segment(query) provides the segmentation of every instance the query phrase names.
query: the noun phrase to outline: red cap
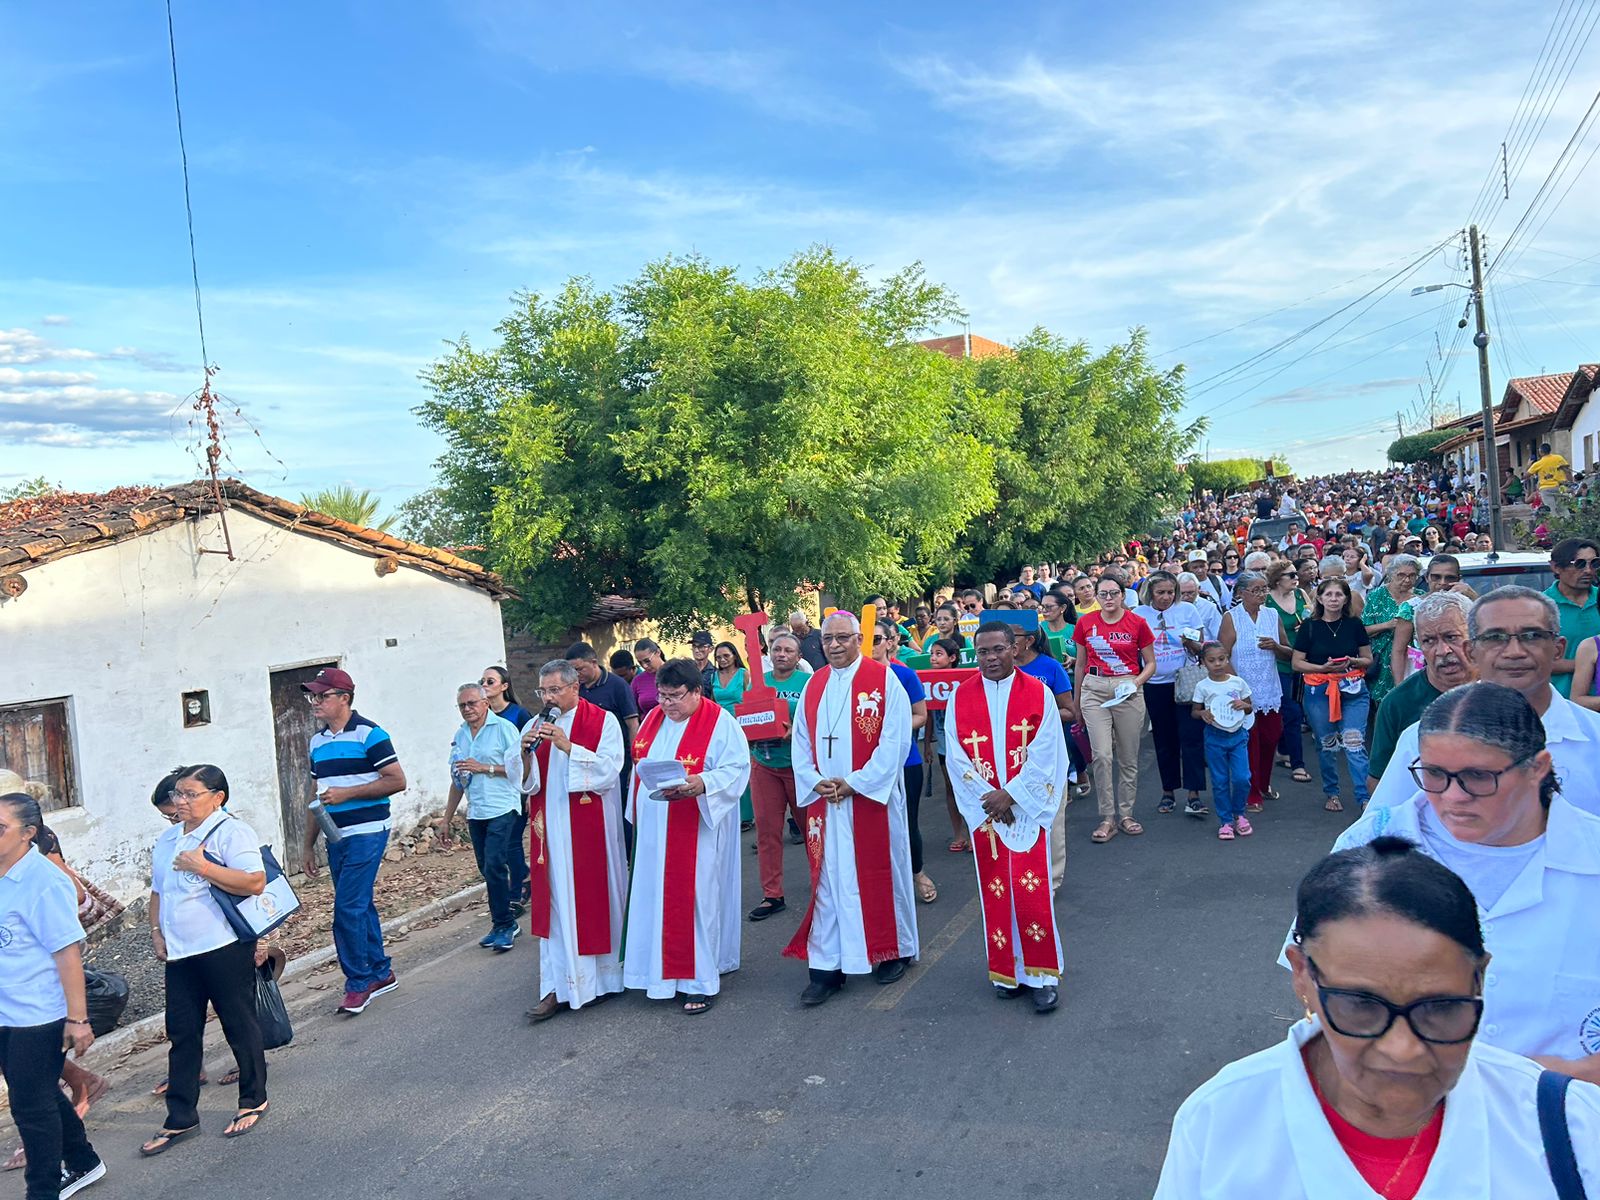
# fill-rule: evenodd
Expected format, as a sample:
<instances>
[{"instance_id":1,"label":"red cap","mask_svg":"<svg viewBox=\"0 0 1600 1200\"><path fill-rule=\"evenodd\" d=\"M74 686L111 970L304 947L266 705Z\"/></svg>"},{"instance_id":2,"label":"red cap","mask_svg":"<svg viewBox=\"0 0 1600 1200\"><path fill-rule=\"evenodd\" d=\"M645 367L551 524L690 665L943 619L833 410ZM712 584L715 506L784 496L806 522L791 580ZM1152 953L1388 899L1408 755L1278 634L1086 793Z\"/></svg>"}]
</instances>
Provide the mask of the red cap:
<instances>
[{"instance_id":1,"label":"red cap","mask_svg":"<svg viewBox=\"0 0 1600 1200\"><path fill-rule=\"evenodd\" d=\"M303 691L314 694L321 694L331 691L340 691L353 693L354 685L350 676L343 669L333 668L325 668L311 681L301 685Z\"/></svg>"}]
</instances>

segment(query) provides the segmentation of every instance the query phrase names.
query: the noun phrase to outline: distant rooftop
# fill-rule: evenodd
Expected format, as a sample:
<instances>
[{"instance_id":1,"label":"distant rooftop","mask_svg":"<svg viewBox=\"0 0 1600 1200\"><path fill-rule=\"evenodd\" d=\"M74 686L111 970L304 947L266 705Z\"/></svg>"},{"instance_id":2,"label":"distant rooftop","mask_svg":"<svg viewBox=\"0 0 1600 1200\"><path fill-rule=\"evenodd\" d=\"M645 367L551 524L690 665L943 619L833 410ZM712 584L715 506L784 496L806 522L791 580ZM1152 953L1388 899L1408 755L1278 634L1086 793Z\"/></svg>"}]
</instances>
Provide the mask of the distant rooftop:
<instances>
[{"instance_id":1,"label":"distant rooftop","mask_svg":"<svg viewBox=\"0 0 1600 1200\"><path fill-rule=\"evenodd\" d=\"M1012 353L1011 349L1002 343L974 334L958 334L922 340L916 343L956 359L993 357Z\"/></svg>"}]
</instances>

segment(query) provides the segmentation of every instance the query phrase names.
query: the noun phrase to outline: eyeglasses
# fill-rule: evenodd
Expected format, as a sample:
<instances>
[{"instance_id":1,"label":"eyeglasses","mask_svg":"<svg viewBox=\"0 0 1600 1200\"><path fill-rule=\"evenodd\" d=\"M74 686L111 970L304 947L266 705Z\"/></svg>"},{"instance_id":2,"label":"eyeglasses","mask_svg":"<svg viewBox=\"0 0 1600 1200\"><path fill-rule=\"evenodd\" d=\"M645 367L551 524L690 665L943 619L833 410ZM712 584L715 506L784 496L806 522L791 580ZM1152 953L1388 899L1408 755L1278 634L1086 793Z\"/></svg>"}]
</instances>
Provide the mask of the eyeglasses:
<instances>
[{"instance_id":1,"label":"eyeglasses","mask_svg":"<svg viewBox=\"0 0 1600 1200\"><path fill-rule=\"evenodd\" d=\"M1294 570L1290 570L1288 571L1282 572L1280 577L1285 578L1299 578L1299 572Z\"/></svg>"},{"instance_id":2,"label":"eyeglasses","mask_svg":"<svg viewBox=\"0 0 1600 1200\"><path fill-rule=\"evenodd\" d=\"M824 634L821 639L822 643L835 644L848 644L859 640L859 635L852 633L846 633L844 634Z\"/></svg>"},{"instance_id":3,"label":"eyeglasses","mask_svg":"<svg viewBox=\"0 0 1600 1200\"><path fill-rule=\"evenodd\" d=\"M1459 574L1439 574L1430 572L1427 577L1430 583L1435 584L1453 584L1459 582L1461 578Z\"/></svg>"},{"instance_id":4,"label":"eyeglasses","mask_svg":"<svg viewBox=\"0 0 1600 1200\"><path fill-rule=\"evenodd\" d=\"M1581 558L1575 559L1561 569L1595 570L1600 564L1600 558Z\"/></svg>"},{"instance_id":5,"label":"eyeglasses","mask_svg":"<svg viewBox=\"0 0 1600 1200\"><path fill-rule=\"evenodd\" d=\"M1423 998L1405 1006L1397 1006L1384 998L1364 991L1327 987L1322 984L1320 970L1308 955L1307 963L1315 983L1324 1019L1334 1031L1346 1037L1373 1040L1384 1037L1397 1018L1403 1018L1418 1039L1435 1045L1453 1045L1470 1041L1476 1034L1483 1010L1483 996L1444 996Z\"/></svg>"},{"instance_id":6,"label":"eyeglasses","mask_svg":"<svg viewBox=\"0 0 1600 1200\"><path fill-rule=\"evenodd\" d=\"M457 708L463 711L485 706L487 701L481 700L458 703Z\"/></svg>"},{"instance_id":7,"label":"eyeglasses","mask_svg":"<svg viewBox=\"0 0 1600 1200\"><path fill-rule=\"evenodd\" d=\"M1419 757L1410 767L1409 771L1416 784L1424 791L1431 794L1441 794L1448 790L1451 781L1455 780L1468 796L1481 798L1493 795L1498 791L1501 776L1519 767L1533 756L1524 756L1503 769L1467 768L1460 771L1452 771L1422 763Z\"/></svg>"},{"instance_id":8,"label":"eyeglasses","mask_svg":"<svg viewBox=\"0 0 1600 1200\"><path fill-rule=\"evenodd\" d=\"M209 794L213 794L216 789L185 790L174 789L172 794L175 801L181 800L186 801L193 801Z\"/></svg>"},{"instance_id":9,"label":"eyeglasses","mask_svg":"<svg viewBox=\"0 0 1600 1200\"><path fill-rule=\"evenodd\" d=\"M540 696L548 698L553 698L559 696L572 688L576 684L564 684L557 686L541 686L536 689Z\"/></svg>"},{"instance_id":10,"label":"eyeglasses","mask_svg":"<svg viewBox=\"0 0 1600 1200\"><path fill-rule=\"evenodd\" d=\"M1541 643L1552 643L1558 636L1555 632L1545 629L1524 629L1515 631L1493 630L1481 632L1472 640L1482 645L1499 648L1504 648L1514 640L1524 647L1531 648Z\"/></svg>"},{"instance_id":11,"label":"eyeglasses","mask_svg":"<svg viewBox=\"0 0 1600 1200\"><path fill-rule=\"evenodd\" d=\"M314 706L322 702L335 695L342 695L348 697L350 693L330 691L319 693L305 693L305 699L308 704Z\"/></svg>"},{"instance_id":12,"label":"eyeglasses","mask_svg":"<svg viewBox=\"0 0 1600 1200\"><path fill-rule=\"evenodd\" d=\"M964 612L975 612L979 611L979 606L977 602L970 602L963 605Z\"/></svg>"},{"instance_id":13,"label":"eyeglasses","mask_svg":"<svg viewBox=\"0 0 1600 1200\"><path fill-rule=\"evenodd\" d=\"M658 701L662 703L677 703L686 699L690 694L689 689L670 691L664 690L658 690Z\"/></svg>"}]
</instances>

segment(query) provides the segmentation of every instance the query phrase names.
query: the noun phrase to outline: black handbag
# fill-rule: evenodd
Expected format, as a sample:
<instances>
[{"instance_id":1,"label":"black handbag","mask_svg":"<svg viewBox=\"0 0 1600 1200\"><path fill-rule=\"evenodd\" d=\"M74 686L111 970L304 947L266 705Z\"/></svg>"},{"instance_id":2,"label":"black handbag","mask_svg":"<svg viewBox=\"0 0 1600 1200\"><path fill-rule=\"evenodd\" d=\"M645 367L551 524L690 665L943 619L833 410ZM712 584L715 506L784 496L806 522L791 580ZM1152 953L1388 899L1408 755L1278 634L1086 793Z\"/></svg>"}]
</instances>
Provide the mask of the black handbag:
<instances>
[{"instance_id":1,"label":"black handbag","mask_svg":"<svg viewBox=\"0 0 1600 1200\"><path fill-rule=\"evenodd\" d=\"M1546 1069L1540 1075L1537 1087L1537 1108L1541 1135L1552 1182L1559 1200L1587 1200L1587 1193L1579 1172L1566 1112L1566 1094L1573 1078Z\"/></svg>"}]
</instances>

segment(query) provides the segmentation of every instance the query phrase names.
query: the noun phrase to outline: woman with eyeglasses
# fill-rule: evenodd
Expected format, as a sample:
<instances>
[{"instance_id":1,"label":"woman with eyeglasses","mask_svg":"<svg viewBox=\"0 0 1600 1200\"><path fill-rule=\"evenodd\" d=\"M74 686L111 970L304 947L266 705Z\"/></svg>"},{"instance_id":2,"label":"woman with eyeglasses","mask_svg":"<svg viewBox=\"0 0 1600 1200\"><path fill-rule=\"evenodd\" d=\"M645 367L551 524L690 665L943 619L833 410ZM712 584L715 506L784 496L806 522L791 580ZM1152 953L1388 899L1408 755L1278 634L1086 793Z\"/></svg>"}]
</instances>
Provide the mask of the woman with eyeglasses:
<instances>
[{"instance_id":1,"label":"woman with eyeglasses","mask_svg":"<svg viewBox=\"0 0 1600 1200\"><path fill-rule=\"evenodd\" d=\"M1560 793L1541 719L1520 692L1494 682L1474 682L1451 690L1428 706L1421 717L1417 754L1409 767L1415 791L1403 804L1370 808L1335 844L1338 850L1388 834L1409 838L1462 877L1480 905L1494 965L1485 983L1485 1040L1591 1082L1600 1083L1600 879L1600 818L1575 806Z\"/></svg>"},{"instance_id":2,"label":"woman with eyeglasses","mask_svg":"<svg viewBox=\"0 0 1600 1200\"><path fill-rule=\"evenodd\" d=\"M1090 840L1103 845L1120 832L1134 837L1145 832L1133 816L1138 780L1140 742L1147 709L1141 688L1156 670L1153 633L1143 618L1125 608L1124 583L1116 573L1107 570L1094 584L1098 611L1081 615L1072 635L1076 650L1074 688L1092 748L1092 767L1100 821Z\"/></svg>"},{"instance_id":3,"label":"woman with eyeglasses","mask_svg":"<svg viewBox=\"0 0 1600 1200\"><path fill-rule=\"evenodd\" d=\"M1421 562L1411 554L1398 554L1391 560L1383 583L1369 592L1365 609L1359 615L1371 640L1373 659L1379 668L1369 684L1374 707L1404 678L1406 658L1403 645L1398 663L1395 658L1396 631L1403 629L1408 636L1414 620L1411 602L1421 575Z\"/></svg>"},{"instance_id":4,"label":"woman with eyeglasses","mask_svg":"<svg viewBox=\"0 0 1600 1200\"><path fill-rule=\"evenodd\" d=\"M203 764L182 769L171 793L179 821L160 834L151 853L152 889L149 904L152 945L156 958L166 964L166 1032L169 1043L165 1125L139 1149L145 1157L161 1154L199 1128L198 1101L207 1003L214 1008L240 1071L237 1113L223 1133L228 1138L247 1135L267 1113L266 1065L255 1005L255 940L242 941L223 913L212 887L240 897L260 894L267 883L258 837L247 824L226 811L229 783L219 767Z\"/></svg>"},{"instance_id":5,"label":"woman with eyeglasses","mask_svg":"<svg viewBox=\"0 0 1600 1200\"><path fill-rule=\"evenodd\" d=\"M1286 952L1297 1000L1305 1012L1282 1043L1227 1066L1186 1100L1176 1115L1155 1200L1362 1200L1541 1200L1559 1196L1547 1165L1538 1112L1541 1066L1492 1042L1488 995L1501 970L1498 954L1490 961L1473 894L1457 875L1401 837L1388 836L1330 855L1312 868L1298 886L1294 934ZM1564 1108L1578 1172L1590 1195L1600 1195L1600 1088L1576 1082L1566 1092Z\"/></svg>"},{"instance_id":6,"label":"woman with eyeglasses","mask_svg":"<svg viewBox=\"0 0 1600 1200\"><path fill-rule=\"evenodd\" d=\"M1311 782L1311 776L1305 765L1303 732L1305 722L1303 708L1303 685L1299 675L1293 671L1292 654L1290 659L1280 658L1277 663L1282 697L1282 730L1277 750L1276 765L1291 768L1291 778L1297 782ZM1306 598L1299 586L1299 571L1291 562L1279 561L1271 564L1265 571L1268 586L1267 603L1277 612L1283 631L1283 642L1292 648L1299 626L1311 610Z\"/></svg>"}]
</instances>

